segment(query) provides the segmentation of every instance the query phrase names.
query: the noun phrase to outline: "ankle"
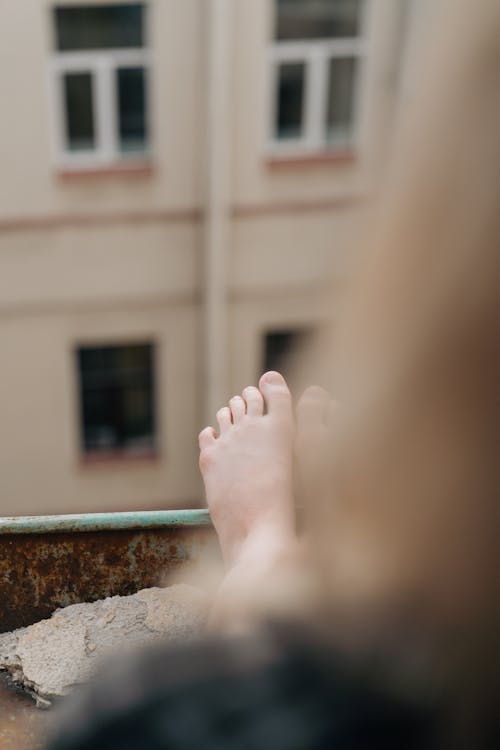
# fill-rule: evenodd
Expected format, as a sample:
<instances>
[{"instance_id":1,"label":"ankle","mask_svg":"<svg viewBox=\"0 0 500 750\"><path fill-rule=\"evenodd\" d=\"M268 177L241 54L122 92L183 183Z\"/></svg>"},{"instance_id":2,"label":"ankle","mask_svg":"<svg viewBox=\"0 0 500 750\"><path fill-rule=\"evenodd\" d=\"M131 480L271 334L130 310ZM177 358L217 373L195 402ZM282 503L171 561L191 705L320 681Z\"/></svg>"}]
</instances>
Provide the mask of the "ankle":
<instances>
[{"instance_id":1,"label":"ankle","mask_svg":"<svg viewBox=\"0 0 500 750\"><path fill-rule=\"evenodd\" d=\"M232 566L246 566L250 570L265 570L294 556L298 542L292 523L266 521L255 525L252 529L233 552Z\"/></svg>"}]
</instances>

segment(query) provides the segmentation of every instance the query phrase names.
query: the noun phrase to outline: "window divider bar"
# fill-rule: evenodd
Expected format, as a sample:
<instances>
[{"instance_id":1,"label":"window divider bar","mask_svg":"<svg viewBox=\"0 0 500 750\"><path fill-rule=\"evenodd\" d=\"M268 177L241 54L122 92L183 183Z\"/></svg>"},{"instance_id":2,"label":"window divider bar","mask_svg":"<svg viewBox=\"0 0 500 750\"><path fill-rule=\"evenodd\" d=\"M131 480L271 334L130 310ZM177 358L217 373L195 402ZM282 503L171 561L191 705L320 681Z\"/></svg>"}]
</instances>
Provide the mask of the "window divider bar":
<instances>
[{"instance_id":1,"label":"window divider bar","mask_svg":"<svg viewBox=\"0 0 500 750\"><path fill-rule=\"evenodd\" d=\"M282 42L276 42L272 44L269 50L269 54L271 61L287 61L295 59L306 59L318 49L322 49L324 53L331 57L354 56L365 54L367 47L366 40L359 38L344 38L346 39Z\"/></svg>"},{"instance_id":2,"label":"window divider bar","mask_svg":"<svg viewBox=\"0 0 500 750\"><path fill-rule=\"evenodd\" d=\"M320 46L310 53L307 66L306 90L306 94L304 102L305 110L305 130L307 146L311 149L320 149L324 138L324 129L322 125L323 122L321 118L325 108L324 102L326 94L325 56Z\"/></svg>"},{"instance_id":3,"label":"window divider bar","mask_svg":"<svg viewBox=\"0 0 500 750\"><path fill-rule=\"evenodd\" d=\"M48 81L49 94L53 119L53 127L51 128L53 153L55 154L57 159L60 159L65 150L65 122L64 103L63 80L63 74L59 70L51 68Z\"/></svg>"},{"instance_id":4,"label":"window divider bar","mask_svg":"<svg viewBox=\"0 0 500 750\"><path fill-rule=\"evenodd\" d=\"M95 108L98 139L98 146L97 150L98 154L104 162L111 162L116 154L116 142L117 138L115 110L116 112L116 104L115 69L110 60L107 56L103 56L99 58L98 67L98 74L96 77L96 108Z\"/></svg>"},{"instance_id":5,"label":"window divider bar","mask_svg":"<svg viewBox=\"0 0 500 750\"><path fill-rule=\"evenodd\" d=\"M125 65L139 65L149 63L151 57L149 51L141 48L121 49L104 49L88 51L54 52L51 57L50 63L51 67L56 68L68 69L77 68L81 66L94 66L96 61L105 57L113 60L116 64Z\"/></svg>"}]
</instances>

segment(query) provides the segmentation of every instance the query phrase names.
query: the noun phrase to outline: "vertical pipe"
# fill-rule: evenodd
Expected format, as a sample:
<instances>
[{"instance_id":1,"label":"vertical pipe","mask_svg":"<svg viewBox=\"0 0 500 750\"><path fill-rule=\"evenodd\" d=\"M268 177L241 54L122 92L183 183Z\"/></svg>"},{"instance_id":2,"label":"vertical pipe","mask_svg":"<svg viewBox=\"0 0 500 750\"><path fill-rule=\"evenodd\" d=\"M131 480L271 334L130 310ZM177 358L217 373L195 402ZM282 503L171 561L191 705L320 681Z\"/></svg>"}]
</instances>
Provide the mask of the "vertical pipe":
<instances>
[{"instance_id":1,"label":"vertical pipe","mask_svg":"<svg viewBox=\"0 0 500 750\"><path fill-rule=\"evenodd\" d=\"M227 400L227 349L228 337L227 314L227 263L229 236L230 145L231 139L229 110L230 96L231 44L231 0L206 0L208 39L206 109L206 173L205 218L203 250L204 273L203 308L205 415L207 423L213 423L215 412Z\"/></svg>"}]
</instances>

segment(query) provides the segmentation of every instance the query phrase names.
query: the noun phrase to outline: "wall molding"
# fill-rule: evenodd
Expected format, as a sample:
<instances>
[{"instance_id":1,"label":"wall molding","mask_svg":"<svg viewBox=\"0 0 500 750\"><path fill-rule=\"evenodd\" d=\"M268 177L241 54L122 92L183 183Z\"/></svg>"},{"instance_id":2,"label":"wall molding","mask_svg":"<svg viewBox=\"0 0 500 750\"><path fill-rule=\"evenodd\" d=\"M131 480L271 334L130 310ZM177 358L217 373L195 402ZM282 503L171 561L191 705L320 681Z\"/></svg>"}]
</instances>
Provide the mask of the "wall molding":
<instances>
[{"instance_id":1,"label":"wall molding","mask_svg":"<svg viewBox=\"0 0 500 750\"><path fill-rule=\"evenodd\" d=\"M46 230L75 227L107 226L158 223L197 223L203 221L204 211L198 207L179 209L143 211L118 211L106 213L91 212L85 213L50 214L34 216L0 217L0 233ZM258 218L264 216L290 215L316 213L345 208L364 202L368 196L361 194L356 194L308 201L302 200L276 201L264 203L233 205L229 208L230 217L235 220Z\"/></svg>"},{"instance_id":2,"label":"wall molding","mask_svg":"<svg viewBox=\"0 0 500 750\"><path fill-rule=\"evenodd\" d=\"M231 209L231 216L235 219L248 219L264 216L317 213L346 208L356 205L365 201L367 196L363 194L355 194L351 195L346 195L325 199L320 199L307 201L303 200L298 200L280 201L257 204L250 204L234 205Z\"/></svg>"},{"instance_id":3,"label":"wall molding","mask_svg":"<svg viewBox=\"0 0 500 750\"><path fill-rule=\"evenodd\" d=\"M90 212L86 213L51 214L36 216L12 217L0 218L0 232L32 231L73 227L108 226L126 224L167 223L176 223L199 222L202 217L202 211L197 208L184 209L143 211L124 211L105 213Z\"/></svg>"},{"instance_id":4,"label":"wall molding","mask_svg":"<svg viewBox=\"0 0 500 750\"><path fill-rule=\"evenodd\" d=\"M23 301L0 304L0 321L4 321L10 318L26 317L44 315L54 315L67 314L76 315L101 314L117 312L127 312L142 310L167 309L171 307L200 305L201 301L201 294L197 289L166 292L165 294L111 295L105 298L101 297L91 297L83 299L61 299L30 301Z\"/></svg>"}]
</instances>

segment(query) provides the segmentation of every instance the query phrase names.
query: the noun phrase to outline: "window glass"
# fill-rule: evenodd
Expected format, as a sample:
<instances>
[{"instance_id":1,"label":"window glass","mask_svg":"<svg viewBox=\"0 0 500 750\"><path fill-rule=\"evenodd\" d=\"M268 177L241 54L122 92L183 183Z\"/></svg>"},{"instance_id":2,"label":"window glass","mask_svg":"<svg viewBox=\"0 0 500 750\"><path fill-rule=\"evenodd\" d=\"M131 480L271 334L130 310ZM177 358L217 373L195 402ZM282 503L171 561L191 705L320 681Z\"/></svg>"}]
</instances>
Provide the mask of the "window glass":
<instances>
[{"instance_id":1,"label":"window glass","mask_svg":"<svg viewBox=\"0 0 500 750\"><path fill-rule=\"evenodd\" d=\"M277 111L275 127L275 134L278 139L287 139L300 137L302 133L303 123L305 64L300 62L298 63L282 63L278 69L278 90Z\"/></svg>"},{"instance_id":2,"label":"window glass","mask_svg":"<svg viewBox=\"0 0 500 750\"><path fill-rule=\"evenodd\" d=\"M263 372L271 370L277 370L286 376L290 373L290 369L293 365L292 358L295 351L301 347L306 345L310 341L313 334L313 328L302 328L293 330L282 330L270 331L265 334L264 345Z\"/></svg>"},{"instance_id":3,"label":"window glass","mask_svg":"<svg viewBox=\"0 0 500 750\"><path fill-rule=\"evenodd\" d=\"M82 5L56 7L55 13L57 48L62 51L119 48L142 47L144 43L144 20L143 5L139 3L128 4L88 6Z\"/></svg>"},{"instance_id":4,"label":"window glass","mask_svg":"<svg viewBox=\"0 0 500 750\"><path fill-rule=\"evenodd\" d=\"M348 141L352 133L353 111L353 95L355 88L355 81L357 62L355 57L330 59L329 70L328 106L327 113L326 134L328 142Z\"/></svg>"},{"instance_id":5,"label":"window glass","mask_svg":"<svg viewBox=\"0 0 500 750\"><path fill-rule=\"evenodd\" d=\"M362 0L277 0L276 13L277 20L275 36L279 40L289 40L346 37L354 37L360 34L360 15Z\"/></svg>"},{"instance_id":6,"label":"window glass","mask_svg":"<svg viewBox=\"0 0 500 750\"><path fill-rule=\"evenodd\" d=\"M120 150L125 153L145 150L147 146L147 138L145 114L146 110L145 101L145 81L146 71L141 67L127 67L117 69L118 115Z\"/></svg>"},{"instance_id":7,"label":"window glass","mask_svg":"<svg viewBox=\"0 0 500 750\"><path fill-rule=\"evenodd\" d=\"M82 435L84 450L88 452L106 452L120 450L131 452L153 449L155 435L154 412L154 370L153 366L154 352L152 344L143 345L88 347L80 348L77 353L80 378Z\"/></svg>"},{"instance_id":8,"label":"window glass","mask_svg":"<svg viewBox=\"0 0 500 750\"><path fill-rule=\"evenodd\" d=\"M66 148L72 152L93 149L95 145L95 134L92 89L92 75L88 72L76 72L74 73L66 73L63 78L66 133Z\"/></svg>"}]
</instances>

